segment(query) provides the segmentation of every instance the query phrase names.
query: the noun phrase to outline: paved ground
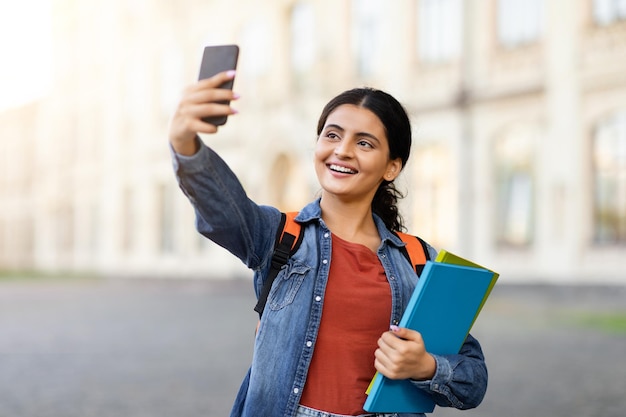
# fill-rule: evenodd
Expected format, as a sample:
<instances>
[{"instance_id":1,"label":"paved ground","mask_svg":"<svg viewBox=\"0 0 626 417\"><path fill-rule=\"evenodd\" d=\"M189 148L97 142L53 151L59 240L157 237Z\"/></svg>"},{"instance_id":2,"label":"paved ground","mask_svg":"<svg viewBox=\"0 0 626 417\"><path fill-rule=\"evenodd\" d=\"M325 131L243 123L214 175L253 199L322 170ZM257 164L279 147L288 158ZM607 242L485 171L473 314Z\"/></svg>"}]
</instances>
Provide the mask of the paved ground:
<instances>
[{"instance_id":1,"label":"paved ground","mask_svg":"<svg viewBox=\"0 0 626 417\"><path fill-rule=\"evenodd\" d=\"M251 285L239 281L77 280L0 280L0 417L217 417L227 415L238 385L249 363L255 322ZM555 287L498 285L472 331L483 343L490 370L490 387L484 403L476 410L462 412L437 408L434 417L571 417L626 417L626 287ZM601 318L613 317L613 330L603 330Z\"/></svg>"}]
</instances>

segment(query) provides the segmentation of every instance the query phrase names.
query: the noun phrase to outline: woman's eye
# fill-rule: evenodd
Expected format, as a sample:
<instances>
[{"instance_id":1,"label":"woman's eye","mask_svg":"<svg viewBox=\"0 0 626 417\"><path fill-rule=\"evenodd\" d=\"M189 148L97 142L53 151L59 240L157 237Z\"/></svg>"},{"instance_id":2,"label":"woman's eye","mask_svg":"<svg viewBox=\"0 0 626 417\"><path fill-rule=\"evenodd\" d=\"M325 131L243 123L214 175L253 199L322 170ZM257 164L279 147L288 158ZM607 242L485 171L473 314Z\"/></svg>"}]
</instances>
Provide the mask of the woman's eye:
<instances>
[{"instance_id":1,"label":"woman's eye","mask_svg":"<svg viewBox=\"0 0 626 417\"><path fill-rule=\"evenodd\" d=\"M370 142L363 140L362 140L358 142L358 144L359 146L369 148L373 148L373 146Z\"/></svg>"},{"instance_id":2,"label":"woman's eye","mask_svg":"<svg viewBox=\"0 0 626 417\"><path fill-rule=\"evenodd\" d=\"M339 137L338 135L332 132L330 132L326 134L326 137L330 139L338 139Z\"/></svg>"}]
</instances>

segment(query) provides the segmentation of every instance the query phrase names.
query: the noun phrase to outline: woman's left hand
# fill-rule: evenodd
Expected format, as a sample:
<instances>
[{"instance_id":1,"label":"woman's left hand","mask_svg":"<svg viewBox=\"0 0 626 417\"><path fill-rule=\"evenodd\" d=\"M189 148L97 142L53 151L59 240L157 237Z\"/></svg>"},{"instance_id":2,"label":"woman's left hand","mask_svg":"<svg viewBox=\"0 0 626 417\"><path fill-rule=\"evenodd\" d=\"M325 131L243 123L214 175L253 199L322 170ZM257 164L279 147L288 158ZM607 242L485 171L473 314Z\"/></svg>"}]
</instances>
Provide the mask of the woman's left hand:
<instances>
[{"instance_id":1,"label":"woman's left hand","mask_svg":"<svg viewBox=\"0 0 626 417\"><path fill-rule=\"evenodd\" d=\"M381 336L378 341L378 348L375 352L375 367L378 372L391 379L405 379L424 380L431 379L435 375L436 367L436 362L433 356L427 352L421 335L419 332L405 328L399 328L392 325L392 329Z\"/></svg>"}]
</instances>

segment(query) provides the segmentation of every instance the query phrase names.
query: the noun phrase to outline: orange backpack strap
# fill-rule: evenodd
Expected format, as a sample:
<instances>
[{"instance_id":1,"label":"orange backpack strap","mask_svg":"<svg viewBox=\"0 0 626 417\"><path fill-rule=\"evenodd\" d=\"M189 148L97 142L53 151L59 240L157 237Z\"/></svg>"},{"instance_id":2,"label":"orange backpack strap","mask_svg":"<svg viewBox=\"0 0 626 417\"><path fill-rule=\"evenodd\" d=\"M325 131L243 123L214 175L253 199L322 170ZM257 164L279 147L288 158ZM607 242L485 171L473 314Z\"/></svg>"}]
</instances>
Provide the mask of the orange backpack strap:
<instances>
[{"instance_id":1,"label":"orange backpack strap","mask_svg":"<svg viewBox=\"0 0 626 417\"><path fill-rule=\"evenodd\" d=\"M295 219L299 212L288 212L286 213L281 213L281 225L279 228L280 238L277 237L277 241L282 242L286 237L290 245L290 249L293 254L300 244L302 239L301 232L301 227L300 223L296 222Z\"/></svg>"},{"instance_id":2,"label":"orange backpack strap","mask_svg":"<svg viewBox=\"0 0 626 417\"><path fill-rule=\"evenodd\" d=\"M286 213L281 213L281 220L277 231L271 263L269 272L258 299L257 303L254 309L261 318L273 282L281 269L287 262L290 256L296 252L302 242L303 236L301 225L294 220L299 212L290 212Z\"/></svg>"},{"instance_id":3,"label":"orange backpack strap","mask_svg":"<svg viewBox=\"0 0 626 417\"><path fill-rule=\"evenodd\" d=\"M406 245L402 249L402 253L412 265L417 275L420 275L427 261L430 260L430 256L427 243L419 237L397 231L396 234Z\"/></svg>"}]
</instances>

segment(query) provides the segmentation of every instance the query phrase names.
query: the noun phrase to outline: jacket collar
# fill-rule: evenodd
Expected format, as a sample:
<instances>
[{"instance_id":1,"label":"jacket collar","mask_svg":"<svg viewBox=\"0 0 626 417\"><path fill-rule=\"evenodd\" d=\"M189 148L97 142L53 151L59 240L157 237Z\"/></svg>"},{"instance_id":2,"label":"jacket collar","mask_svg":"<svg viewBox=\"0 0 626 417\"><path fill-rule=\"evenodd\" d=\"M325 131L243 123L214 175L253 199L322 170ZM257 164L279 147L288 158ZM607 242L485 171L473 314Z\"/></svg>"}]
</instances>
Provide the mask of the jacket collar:
<instances>
[{"instance_id":1,"label":"jacket collar","mask_svg":"<svg viewBox=\"0 0 626 417\"><path fill-rule=\"evenodd\" d=\"M321 218L321 209L320 204L321 198L318 198L305 206L298 214L295 218L296 221L300 223L307 223L315 221L323 224L323 220ZM373 217L382 241L385 241L397 247L405 246L405 243L394 233L387 228L381 218L377 215L373 213Z\"/></svg>"}]
</instances>

